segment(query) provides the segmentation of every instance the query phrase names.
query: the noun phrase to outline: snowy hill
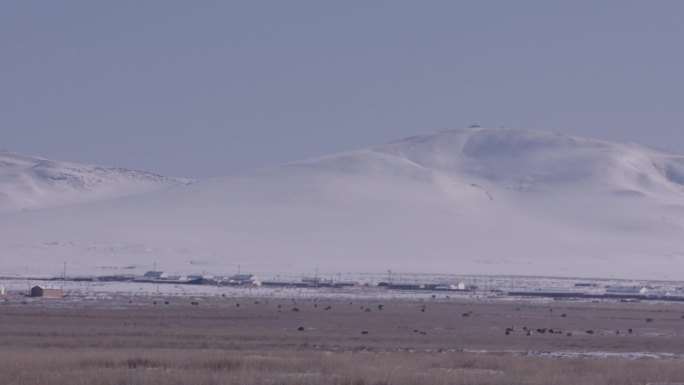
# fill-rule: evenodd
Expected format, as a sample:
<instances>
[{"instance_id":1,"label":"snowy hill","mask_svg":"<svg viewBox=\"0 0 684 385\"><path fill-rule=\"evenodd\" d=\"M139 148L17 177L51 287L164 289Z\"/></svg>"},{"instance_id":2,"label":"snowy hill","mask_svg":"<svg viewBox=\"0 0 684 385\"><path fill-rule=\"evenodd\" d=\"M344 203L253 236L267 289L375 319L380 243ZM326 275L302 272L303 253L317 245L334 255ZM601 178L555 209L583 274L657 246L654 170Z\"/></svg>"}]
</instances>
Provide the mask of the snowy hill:
<instances>
[{"instance_id":1,"label":"snowy hill","mask_svg":"<svg viewBox=\"0 0 684 385\"><path fill-rule=\"evenodd\" d=\"M0 214L0 252L8 257L1 267L11 273L57 273L65 260L75 271L100 273L127 269L141 271L155 263L166 271L230 273L238 266L259 274L330 272L408 272L470 274L499 274L684 279L684 156L632 144L621 144L530 130L472 128L446 131L404 139L386 145L276 166L232 177L202 181L147 193L67 207Z\"/></svg>"},{"instance_id":2,"label":"snowy hill","mask_svg":"<svg viewBox=\"0 0 684 385\"><path fill-rule=\"evenodd\" d=\"M0 212L12 211L66 205L136 194L151 191L184 182L180 179L168 178L153 174L117 168L110 168L54 161L46 159L21 155L0 149Z\"/></svg>"}]
</instances>

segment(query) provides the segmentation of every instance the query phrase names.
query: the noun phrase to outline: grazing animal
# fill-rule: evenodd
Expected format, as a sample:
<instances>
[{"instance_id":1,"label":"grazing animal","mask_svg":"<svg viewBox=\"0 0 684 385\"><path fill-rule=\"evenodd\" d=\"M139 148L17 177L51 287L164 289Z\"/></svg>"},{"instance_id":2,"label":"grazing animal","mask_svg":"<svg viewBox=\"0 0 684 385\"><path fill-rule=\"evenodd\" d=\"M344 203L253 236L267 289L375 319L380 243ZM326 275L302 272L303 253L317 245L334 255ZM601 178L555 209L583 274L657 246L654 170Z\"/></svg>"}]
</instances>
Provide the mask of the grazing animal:
<instances>
[{"instance_id":1,"label":"grazing animal","mask_svg":"<svg viewBox=\"0 0 684 385\"><path fill-rule=\"evenodd\" d=\"M418 333L420 331L416 329L413 330L414 333Z\"/></svg>"},{"instance_id":2,"label":"grazing animal","mask_svg":"<svg viewBox=\"0 0 684 385\"><path fill-rule=\"evenodd\" d=\"M567 314L563 313L564 314L561 314L562 319L563 318L567 317Z\"/></svg>"},{"instance_id":3,"label":"grazing animal","mask_svg":"<svg viewBox=\"0 0 684 385\"><path fill-rule=\"evenodd\" d=\"M299 309L296 307L295 307L291 309L293 310L291 311L295 312L299 312Z\"/></svg>"},{"instance_id":4,"label":"grazing animal","mask_svg":"<svg viewBox=\"0 0 684 385\"><path fill-rule=\"evenodd\" d=\"M155 301L154 300L153 305L157 305L157 301Z\"/></svg>"},{"instance_id":5,"label":"grazing animal","mask_svg":"<svg viewBox=\"0 0 684 385\"><path fill-rule=\"evenodd\" d=\"M367 331L362 331L361 334L365 334L363 335L370 333Z\"/></svg>"},{"instance_id":6,"label":"grazing animal","mask_svg":"<svg viewBox=\"0 0 684 385\"><path fill-rule=\"evenodd\" d=\"M595 333L594 332L593 330L587 330L586 333L591 335Z\"/></svg>"},{"instance_id":7,"label":"grazing animal","mask_svg":"<svg viewBox=\"0 0 684 385\"><path fill-rule=\"evenodd\" d=\"M331 310L331 306L327 306L324 310L326 311Z\"/></svg>"},{"instance_id":8,"label":"grazing animal","mask_svg":"<svg viewBox=\"0 0 684 385\"><path fill-rule=\"evenodd\" d=\"M468 317L471 315L468 313L464 313L463 312L462 317Z\"/></svg>"},{"instance_id":9,"label":"grazing animal","mask_svg":"<svg viewBox=\"0 0 684 385\"><path fill-rule=\"evenodd\" d=\"M571 337L572 335L571 331L570 333L569 331L566 335L566 336Z\"/></svg>"},{"instance_id":10,"label":"grazing animal","mask_svg":"<svg viewBox=\"0 0 684 385\"><path fill-rule=\"evenodd\" d=\"M377 306L378 310L382 311L384 306L384 305L381 304Z\"/></svg>"},{"instance_id":11,"label":"grazing animal","mask_svg":"<svg viewBox=\"0 0 684 385\"><path fill-rule=\"evenodd\" d=\"M367 312L371 312L371 309L369 308L365 308L364 311Z\"/></svg>"},{"instance_id":12,"label":"grazing animal","mask_svg":"<svg viewBox=\"0 0 684 385\"><path fill-rule=\"evenodd\" d=\"M423 331L418 332L422 335L425 335L428 334L424 331Z\"/></svg>"},{"instance_id":13,"label":"grazing animal","mask_svg":"<svg viewBox=\"0 0 684 385\"><path fill-rule=\"evenodd\" d=\"M236 307L240 307L240 304L238 303L236 303Z\"/></svg>"},{"instance_id":14,"label":"grazing animal","mask_svg":"<svg viewBox=\"0 0 684 385\"><path fill-rule=\"evenodd\" d=\"M304 331L305 328L303 326L299 326L301 327L298 327L298 331Z\"/></svg>"},{"instance_id":15,"label":"grazing animal","mask_svg":"<svg viewBox=\"0 0 684 385\"><path fill-rule=\"evenodd\" d=\"M531 336L532 332L531 330L527 330L526 334L527 336Z\"/></svg>"},{"instance_id":16,"label":"grazing animal","mask_svg":"<svg viewBox=\"0 0 684 385\"><path fill-rule=\"evenodd\" d=\"M630 334L634 333L633 332L633 331L630 327L628 330L629 335Z\"/></svg>"},{"instance_id":17,"label":"grazing animal","mask_svg":"<svg viewBox=\"0 0 684 385\"><path fill-rule=\"evenodd\" d=\"M199 302L191 302L191 305L196 306L200 305L199 304Z\"/></svg>"},{"instance_id":18,"label":"grazing animal","mask_svg":"<svg viewBox=\"0 0 684 385\"><path fill-rule=\"evenodd\" d=\"M165 306L166 305L169 305L169 301L164 301Z\"/></svg>"},{"instance_id":19,"label":"grazing animal","mask_svg":"<svg viewBox=\"0 0 684 385\"><path fill-rule=\"evenodd\" d=\"M646 322L653 322L653 319L652 318L648 318L647 317Z\"/></svg>"}]
</instances>

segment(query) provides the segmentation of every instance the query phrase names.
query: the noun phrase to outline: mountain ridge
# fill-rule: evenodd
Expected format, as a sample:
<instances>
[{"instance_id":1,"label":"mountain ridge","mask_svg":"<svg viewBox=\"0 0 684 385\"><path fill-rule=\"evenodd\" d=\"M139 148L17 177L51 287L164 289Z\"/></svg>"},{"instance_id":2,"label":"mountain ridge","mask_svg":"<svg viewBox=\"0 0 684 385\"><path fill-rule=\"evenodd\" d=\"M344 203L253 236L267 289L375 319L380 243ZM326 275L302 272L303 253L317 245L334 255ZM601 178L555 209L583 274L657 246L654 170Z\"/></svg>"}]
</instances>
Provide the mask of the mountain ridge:
<instances>
[{"instance_id":1,"label":"mountain ridge","mask_svg":"<svg viewBox=\"0 0 684 385\"><path fill-rule=\"evenodd\" d=\"M88 201L104 200L128 195L132 195L187 182L187 179L167 177L156 174L117 167L110 167L57 161L40 157L24 155L3 149L0 153L0 212L27 209L35 209L65 205L77 204Z\"/></svg>"},{"instance_id":2,"label":"mountain ridge","mask_svg":"<svg viewBox=\"0 0 684 385\"><path fill-rule=\"evenodd\" d=\"M473 128L451 130L406 138L383 145L283 164L228 177L210 179L86 204L1 214L0 227L10 230L0 234L0 253L23 256L3 265L13 271L44 271L66 259L82 272L112 271L112 267L136 266L143 270L155 262L163 269L186 272L232 271L237 264L256 273L307 273L315 269L334 272L361 271L450 272L468 274L504 274L633 278L684 279L684 200L684 189L678 178L684 174L684 156L633 144L624 144L532 130Z\"/></svg>"}]
</instances>

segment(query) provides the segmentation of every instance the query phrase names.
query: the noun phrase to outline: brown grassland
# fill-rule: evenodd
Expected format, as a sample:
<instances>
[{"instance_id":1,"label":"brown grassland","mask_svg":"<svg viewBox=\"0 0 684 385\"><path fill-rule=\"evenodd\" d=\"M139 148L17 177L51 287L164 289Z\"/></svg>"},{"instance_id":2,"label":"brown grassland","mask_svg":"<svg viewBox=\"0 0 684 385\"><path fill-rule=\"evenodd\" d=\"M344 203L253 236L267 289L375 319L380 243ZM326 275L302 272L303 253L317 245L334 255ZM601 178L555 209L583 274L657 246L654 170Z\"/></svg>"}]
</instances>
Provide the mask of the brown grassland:
<instances>
[{"instance_id":1,"label":"brown grassland","mask_svg":"<svg viewBox=\"0 0 684 385\"><path fill-rule=\"evenodd\" d=\"M362 385L400 384L661 384L684 383L684 304L674 304L505 301L479 302L441 298L428 301L390 300L306 300L250 298L121 297L110 299L48 299L25 301L19 298L0 301L0 385L36 385L313 384ZM543 352L605 352L607 357L552 357ZM628 358L616 353L651 352L661 356Z\"/></svg>"}]
</instances>

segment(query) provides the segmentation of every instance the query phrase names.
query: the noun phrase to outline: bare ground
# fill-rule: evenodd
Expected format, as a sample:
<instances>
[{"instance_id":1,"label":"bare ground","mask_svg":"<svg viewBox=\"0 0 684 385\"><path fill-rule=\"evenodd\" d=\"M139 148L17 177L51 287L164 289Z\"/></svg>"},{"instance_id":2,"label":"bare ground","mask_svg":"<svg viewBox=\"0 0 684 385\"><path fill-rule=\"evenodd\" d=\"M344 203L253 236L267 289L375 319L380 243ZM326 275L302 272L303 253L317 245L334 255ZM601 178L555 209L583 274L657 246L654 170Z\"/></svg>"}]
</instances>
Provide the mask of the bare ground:
<instances>
[{"instance_id":1,"label":"bare ground","mask_svg":"<svg viewBox=\"0 0 684 385\"><path fill-rule=\"evenodd\" d=\"M0 384L32 385L169 384L590 384L635 384L684 383L684 304L548 301L470 302L440 298L428 301L390 300L307 300L210 297L206 298L120 297L106 300L42 299L23 304L19 298L0 303Z\"/></svg>"}]
</instances>

